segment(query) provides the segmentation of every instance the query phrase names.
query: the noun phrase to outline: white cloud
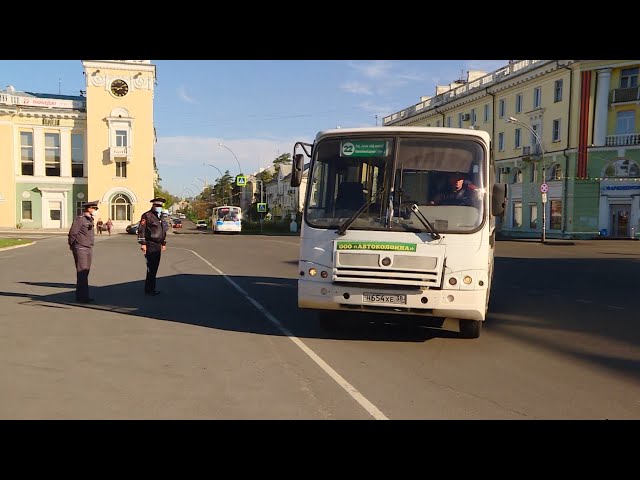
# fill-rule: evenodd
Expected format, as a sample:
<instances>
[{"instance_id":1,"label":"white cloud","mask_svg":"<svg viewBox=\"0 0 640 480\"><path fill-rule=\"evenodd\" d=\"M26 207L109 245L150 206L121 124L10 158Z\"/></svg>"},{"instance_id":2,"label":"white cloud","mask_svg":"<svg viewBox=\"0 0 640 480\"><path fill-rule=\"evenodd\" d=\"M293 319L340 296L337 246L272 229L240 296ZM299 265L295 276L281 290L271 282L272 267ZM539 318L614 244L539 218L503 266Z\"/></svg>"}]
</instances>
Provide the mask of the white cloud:
<instances>
[{"instance_id":1,"label":"white cloud","mask_svg":"<svg viewBox=\"0 0 640 480\"><path fill-rule=\"evenodd\" d=\"M374 113L374 114L378 114L379 118L383 115L387 115L388 113L397 110L393 106L389 104L383 105L379 104L375 104L371 102L366 101L360 103L359 106L362 110Z\"/></svg>"},{"instance_id":2,"label":"white cloud","mask_svg":"<svg viewBox=\"0 0 640 480\"><path fill-rule=\"evenodd\" d=\"M195 100L187 95L186 90L184 86L180 86L177 90L178 97L185 101L192 104L198 103Z\"/></svg>"},{"instance_id":3,"label":"white cloud","mask_svg":"<svg viewBox=\"0 0 640 480\"><path fill-rule=\"evenodd\" d=\"M377 60L379 61L363 62L349 62L348 65L353 68L357 70L361 73L366 77L371 78L376 78L387 77L390 73L393 66L392 62L384 60Z\"/></svg>"},{"instance_id":4,"label":"white cloud","mask_svg":"<svg viewBox=\"0 0 640 480\"><path fill-rule=\"evenodd\" d=\"M155 154L162 187L174 194L179 195L184 186L194 189L193 184L201 187L200 182L194 180L195 176L205 179L211 183L221 175L218 169L224 173L228 169L231 175L235 175L239 173L238 161L244 174L251 174L257 172L260 167L268 167L275 158L284 153L292 153L293 146L296 141L313 141L313 138L279 139L262 139L256 138L228 140L212 137L199 137L177 136L175 137L159 137L155 149ZM221 142L233 151L217 145ZM238 160L234 159L234 153Z\"/></svg>"},{"instance_id":5,"label":"white cloud","mask_svg":"<svg viewBox=\"0 0 640 480\"><path fill-rule=\"evenodd\" d=\"M341 89L354 94L372 95L373 93L371 90L370 86L356 81L352 81L341 85Z\"/></svg>"}]
</instances>

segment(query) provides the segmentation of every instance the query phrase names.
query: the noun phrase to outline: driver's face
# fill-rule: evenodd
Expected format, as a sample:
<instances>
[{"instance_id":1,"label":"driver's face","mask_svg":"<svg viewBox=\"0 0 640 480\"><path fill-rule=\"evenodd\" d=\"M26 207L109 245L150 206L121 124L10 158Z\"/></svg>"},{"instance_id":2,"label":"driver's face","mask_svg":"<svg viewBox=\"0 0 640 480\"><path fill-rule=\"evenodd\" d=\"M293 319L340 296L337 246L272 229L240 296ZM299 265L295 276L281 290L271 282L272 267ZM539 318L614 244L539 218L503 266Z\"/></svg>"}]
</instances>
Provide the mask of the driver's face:
<instances>
[{"instance_id":1,"label":"driver's face","mask_svg":"<svg viewBox=\"0 0 640 480\"><path fill-rule=\"evenodd\" d=\"M456 189L457 190L461 189L463 185L463 178L457 177L451 177L450 182L452 187Z\"/></svg>"}]
</instances>

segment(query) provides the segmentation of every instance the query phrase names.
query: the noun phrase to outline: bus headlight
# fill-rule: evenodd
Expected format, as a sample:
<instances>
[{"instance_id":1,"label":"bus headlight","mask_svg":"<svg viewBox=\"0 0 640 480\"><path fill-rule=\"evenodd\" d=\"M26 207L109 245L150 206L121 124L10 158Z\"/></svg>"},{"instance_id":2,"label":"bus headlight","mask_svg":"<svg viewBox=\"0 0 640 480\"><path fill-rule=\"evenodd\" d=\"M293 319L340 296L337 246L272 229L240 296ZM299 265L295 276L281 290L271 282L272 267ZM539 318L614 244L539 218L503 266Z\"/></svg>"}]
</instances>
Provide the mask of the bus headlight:
<instances>
[{"instance_id":1,"label":"bus headlight","mask_svg":"<svg viewBox=\"0 0 640 480\"><path fill-rule=\"evenodd\" d=\"M457 279L454 277L449 278L449 281L448 281L450 285L455 286L457 283Z\"/></svg>"},{"instance_id":2,"label":"bus headlight","mask_svg":"<svg viewBox=\"0 0 640 480\"><path fill-rule=\"evenodd\" d=\"M309 275L313 277L313 276L317 275L317 269L312 267L308 271Z\"/></svg>"},{"instance_id":3,"label":"bus headlight","mask_svg":"<svg viewBox=\"0 0 640 480\"><path fill-rule=\"evenodd\" d=\"M469 285L472 283L472 278L468 275L463 278L463 280L464 284Z\"/></svg>"},{"instance_id":4,"label":"bus headlight","mask_svg":"<svg viewBox=\"0 0 640 480\"><path fill-rule=\"evenodd\" d=\"M328 276L328 272L323 270L322 272L321 270L321 277L323 278L327 278Z\"/></svg>"}]
</instances>

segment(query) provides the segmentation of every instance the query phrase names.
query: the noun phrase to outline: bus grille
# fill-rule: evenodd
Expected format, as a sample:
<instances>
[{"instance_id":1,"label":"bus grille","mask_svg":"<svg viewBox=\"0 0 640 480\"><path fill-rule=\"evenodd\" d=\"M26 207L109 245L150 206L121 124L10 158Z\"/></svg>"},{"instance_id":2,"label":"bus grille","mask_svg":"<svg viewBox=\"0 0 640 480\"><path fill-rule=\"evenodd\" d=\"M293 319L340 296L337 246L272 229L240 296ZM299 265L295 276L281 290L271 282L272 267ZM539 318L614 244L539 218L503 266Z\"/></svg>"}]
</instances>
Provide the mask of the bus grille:
<instances>
[{"instance_id":1,"label":"bus grille","mask_svg":"<svg viewBox=\"0 0 640 480\"><path fill-rule=\"evenodd\" d=\"M429 287L433 288L440 286L440 276L438 271L424 271L420 272L392 269L370 268L347 269L338 267L334 270L333 281L341 283L348 283L390 285L424 288Z\"/></svg>"}]
</instances>

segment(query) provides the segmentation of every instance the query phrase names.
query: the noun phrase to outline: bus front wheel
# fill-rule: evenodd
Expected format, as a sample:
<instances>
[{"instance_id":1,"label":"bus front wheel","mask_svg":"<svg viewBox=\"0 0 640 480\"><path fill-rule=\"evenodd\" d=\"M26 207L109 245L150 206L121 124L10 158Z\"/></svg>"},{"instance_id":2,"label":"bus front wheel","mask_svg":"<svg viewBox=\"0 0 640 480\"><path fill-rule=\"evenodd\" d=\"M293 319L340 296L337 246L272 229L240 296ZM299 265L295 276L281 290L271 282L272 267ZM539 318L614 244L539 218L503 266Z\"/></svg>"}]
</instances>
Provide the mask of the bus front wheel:
<instances>
[{"instance_id":1,"label":"bus front wheel","mask_svg":"<svg viewBox=\"0 0 640 480\"><path fill-rule=\"evenodd\" d=\"M459 320L460 336L461 338L472 339L479 338L481 333L482 325L483 321L469 320Z\"/></svg>"}]
</instances>

